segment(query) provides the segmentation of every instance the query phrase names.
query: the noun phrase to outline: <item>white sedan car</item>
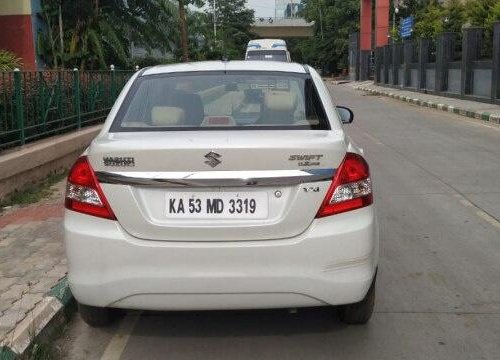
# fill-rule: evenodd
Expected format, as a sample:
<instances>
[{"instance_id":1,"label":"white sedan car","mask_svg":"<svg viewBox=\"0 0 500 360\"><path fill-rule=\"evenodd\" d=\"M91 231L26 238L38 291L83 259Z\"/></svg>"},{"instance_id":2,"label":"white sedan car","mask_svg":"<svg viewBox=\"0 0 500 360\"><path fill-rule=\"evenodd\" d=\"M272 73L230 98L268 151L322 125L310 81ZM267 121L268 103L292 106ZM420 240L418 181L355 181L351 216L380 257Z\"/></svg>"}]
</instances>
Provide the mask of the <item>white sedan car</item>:
<instances>
[{"instance_id":1,"label":"white sedan car","mask_svg":"<svg viewBox=\"0 0 500 360\"><path fill-rule=\"evenodd\" d=\"M118 309L176 310L248 309L338 306L340 320L352 324L367 323L373 311L378 257L378 233L369 168L361 152L345 133L342 124L352 122L353 115L349 109L335 106L320 76L311 67L292 63L234 61L195 63L153 67L138 71L125 87L111 111L100 133L73 166L68 177L64 225L70 285L84 320L93 327L110 323Z\"/></svg>"}]
</instances>

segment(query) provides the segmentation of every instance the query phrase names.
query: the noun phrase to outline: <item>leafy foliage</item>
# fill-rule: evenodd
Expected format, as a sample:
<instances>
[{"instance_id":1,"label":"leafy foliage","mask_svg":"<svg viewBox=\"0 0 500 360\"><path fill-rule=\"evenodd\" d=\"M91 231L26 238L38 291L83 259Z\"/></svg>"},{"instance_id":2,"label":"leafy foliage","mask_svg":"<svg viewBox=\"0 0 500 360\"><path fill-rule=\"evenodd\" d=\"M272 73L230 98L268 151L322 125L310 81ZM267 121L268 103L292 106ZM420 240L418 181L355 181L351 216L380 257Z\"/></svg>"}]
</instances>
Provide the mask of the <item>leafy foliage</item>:
<instances>
[{"instance_id":1,"label":"leafy foliage","mask_svg":"<svg viewBox=\"0 0 500 360\"><path fill-rule=\"evenodd\" d=\"M298 61L302 61L321 69L325 72L339 72L348 67L348 61L347 57L348 49L348 38L350 33L358 31L359 27L359 0L344 0L340 1L330 0L303 0L303 14L307 21L315 21L314 37L310 39L300 41L290 48L292 55Z\"/></svg>"},{"instance_id":2,"label":"leafy foliage","mask_svg":"<svg viewBox=\"0 0 500 360\"><path fill-rule=\"evenodd\" d=\"M443 30L447 32L461 32L462 27L465 23L467 19L466 14L465 7L462 0L449 0L446 4L443 12L444 18Z\"/></svg>"},{"instance_id":3,"label":"leafy foliage","mask_svg":"<svg viewBox=\"0 0 500 360\"><path fill-rule=\"evenodd\" d=\"M488 17L490 11L498 2L498 0L468 0L466 3L466 12L467 18L472 26L485 26L485 21Z\"/></svg>"},{"instance_id":4,"label":"leafy foliage","mask_svg":"<svg viewBox=\"0 0 500 360\"><path fill-rule=\"evenodd\" d=\"M22 62L16 55L9 51L4 50L0 50L0 71L8 71L12 70L16 68L21 68L22 66Z\"/></svg>"},{"instance_id":5,"label":"leafy foliage","mask_svg":"<svg viewBox=\"0 0 500 360\"><path fill-rule=\"evenodd\" d=\"M415 36L422 38L435 38L436 35L442 32L444 28L443 24L444 22L445 12L443 7L436 2L438 1L432 0L424 9L417 13L416 21L415 26Z\"/></svg>"},{"instance_id":6,"label":"leafy foliage","mask_svg":"<svg viewBox=\"0 0 500 360\"><path fill-rule=\"evenodd\" d=\"M256 37L251 32L251 28L254 18L254 11L245 7L247 0L218 0L216 4L215 15L215 21L217 25L217 37L215 37L210 26L207 26L206 37L209 41L211 46L211 50L209 54L209 58L220 58L225 56L231 59L243 59L248 41ZM209 1L205 20L207 24L213 24L214 2Z\"/></svg>"},{"instance_id":7,"label":"leafy foliage","mask_svg":"<svg viewBox=\"0 0 500 360\"><path fill-rule=\"evenodd\" d=\"M485 20L484 26L489 30L491 31L495 22L500 21L500 2L498 2L492 6L489 10L487 18Z\"/></svg>"},{"instance_id":8,"label":"leafy foliage","mask_svg":"<svg viewBox=\"0 0 500 360\"><path fill-rule=\"evenodd\" d=\"M43 0L43 14L49 28L48 35L44 42L46 50L46 61L55 66L59 64L69 67L92 68L106 68L111 64L122 66L128 66L130 56L129 51L131 42L138 43L150 50L157 49L164 51L170 51L174 47L177 36L177 8L173 2L168 0ZM59 24L59 16L64 20Z\"/></svg>"}]
</instances>

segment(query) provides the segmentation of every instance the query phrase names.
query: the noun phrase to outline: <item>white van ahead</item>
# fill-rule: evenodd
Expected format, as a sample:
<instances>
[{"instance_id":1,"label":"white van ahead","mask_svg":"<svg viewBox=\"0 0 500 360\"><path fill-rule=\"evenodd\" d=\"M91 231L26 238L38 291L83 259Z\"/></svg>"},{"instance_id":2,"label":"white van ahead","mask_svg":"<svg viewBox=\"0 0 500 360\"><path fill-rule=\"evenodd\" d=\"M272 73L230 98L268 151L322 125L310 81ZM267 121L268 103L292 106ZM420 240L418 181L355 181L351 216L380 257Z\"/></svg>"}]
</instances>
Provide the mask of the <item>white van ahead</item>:
<instances>
[{"instance_id":1,"label":"white van ahead","mask_svg":"<svg viewBox=\"0 0 500 360\"><path fill-rule=\"evenodd\" d=\"M287 49L286 41L279 39L259 39L257 40L252 40L248 43L247 48L245 60L255 60L272 61L287 62L291 62L290 54Z\"/></svg>"}]
</instances>

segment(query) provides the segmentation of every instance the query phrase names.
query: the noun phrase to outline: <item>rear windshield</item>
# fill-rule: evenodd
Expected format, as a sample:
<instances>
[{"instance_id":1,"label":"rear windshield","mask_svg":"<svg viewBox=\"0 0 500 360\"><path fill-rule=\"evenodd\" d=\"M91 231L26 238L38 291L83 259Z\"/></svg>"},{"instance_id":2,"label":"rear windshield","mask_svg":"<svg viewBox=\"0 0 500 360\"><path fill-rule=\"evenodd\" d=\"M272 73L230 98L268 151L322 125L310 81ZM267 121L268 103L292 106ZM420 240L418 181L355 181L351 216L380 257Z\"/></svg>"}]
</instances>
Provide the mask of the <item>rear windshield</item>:
<instances>
[{"instance_id":1,"label":"rear windshield","mask_svg":"<svg viewBox=\"0 0 500 360\"><path fill-rule=\"evenodd\" d=\"M253 51L248 51L246 56L246 60L257 60L272 61L287 62L287 55L286 51L280 50L251 50Z\"/></svg>"},{"instance_id":2,"label":"rear windshield","mask_svg":"<svg viewBox=\"0 0 500 360\"><path fill-rule=\"evenodd\" d=\"M191 73L178 75L156 75L139 77L133 85L115 119L110 132L129 131L207 130L228 129L312 129L325 130L330 128L325 112L312 81L308 75L283 73L241 73L235 74L219 72L200 75Z\"/></svg>"}]
</instances>

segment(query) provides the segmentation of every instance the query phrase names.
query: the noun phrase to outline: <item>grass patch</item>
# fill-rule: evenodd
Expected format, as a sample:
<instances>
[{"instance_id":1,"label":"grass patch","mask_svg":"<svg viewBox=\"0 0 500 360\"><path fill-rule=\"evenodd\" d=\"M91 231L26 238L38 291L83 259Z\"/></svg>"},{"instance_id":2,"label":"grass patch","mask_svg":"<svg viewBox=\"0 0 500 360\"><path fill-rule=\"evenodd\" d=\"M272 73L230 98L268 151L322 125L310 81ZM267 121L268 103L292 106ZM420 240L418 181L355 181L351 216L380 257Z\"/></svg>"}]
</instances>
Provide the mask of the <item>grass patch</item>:
<instances>
[{"instance_id":1,"label":"grass patch","mask_svg":"<svg viewBox=\"0 0 500 360\"><path fill-rule=\"evenodd\" d=\"M56 320L54 324L45 328L37 338L32 339L32 343L22 356L19 356L17 360L62 360L65 358L64 353L65 349L59 344L65 337L69 329L69 325L73 319L77 309L76 301L72 300L64 307L63 312Z\"/></svg>"},{"instance_id":2,"label":"grass patch","mask_svg":"<svg viewBox=\"0 0 500 360\"><path fill-rule=\"evenodd\" d=\"M62 180L68 175L65 171L61 173L53 173L40 182L25 189L21 191L14 193L4 201L0 201L0 213L2 210L2 208L14 205L21 205L32 204L37 202L48 197L54 193L54 190L50 188L57 183Z\"/></svg>"}]
</instances>

